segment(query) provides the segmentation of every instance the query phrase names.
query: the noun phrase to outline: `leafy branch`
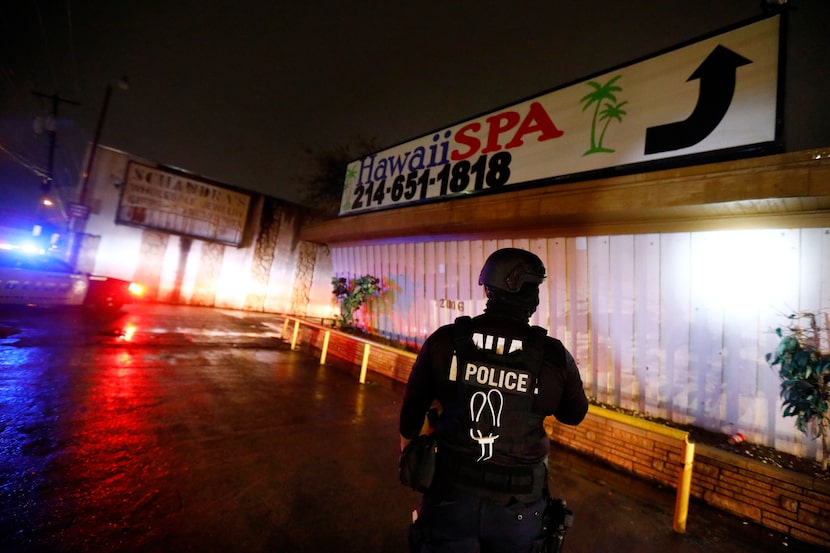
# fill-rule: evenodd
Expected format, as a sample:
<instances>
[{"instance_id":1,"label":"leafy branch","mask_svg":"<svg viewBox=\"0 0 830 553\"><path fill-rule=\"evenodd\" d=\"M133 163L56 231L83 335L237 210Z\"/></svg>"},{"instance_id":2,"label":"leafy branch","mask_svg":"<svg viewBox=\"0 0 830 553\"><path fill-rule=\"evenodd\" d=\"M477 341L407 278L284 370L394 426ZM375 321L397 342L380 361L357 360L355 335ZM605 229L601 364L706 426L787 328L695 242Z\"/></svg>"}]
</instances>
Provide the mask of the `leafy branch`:
<instances>
[{"instance_id":1,"label":"leafy branch","mask_svg":"<svg viewBox=\"0 0 830 553\"><path fill-rule=\"evenodd\" d=\"M766 353L766 359L771 367L778 367L778 372L781 382L782 413L784 417L796 416L795 427L806 435L812 434L813 439L822 438L822 469L827 471L830 461L830 353L821 350L821 331L827 332L827 314L825 314L825 327L821 328L817 321L818 314L807 312L789 314L790 325L785 328L778 328L774 331L781 339L775 353ZM798 324L804 320L808 321L805 328Z\"/></svg>"},{"instance_id":2,"label":"leafy branch","mask_svg":"<svg viewBox=\"0 0 830 553\"><path fill-rule=\"evenodd\" d=\"M344 195L344 187L351 186L348 182L347 167L349 163L365 156L379 149L374 138L357 137L350 143L337 146L325 147L304 147L303 154L306 169L305 173L295 176L296 185L303 191L302 202L306 205L314 208L325 217L336 217L340 210L342 196Z\"/></svg>"}]
</instances>

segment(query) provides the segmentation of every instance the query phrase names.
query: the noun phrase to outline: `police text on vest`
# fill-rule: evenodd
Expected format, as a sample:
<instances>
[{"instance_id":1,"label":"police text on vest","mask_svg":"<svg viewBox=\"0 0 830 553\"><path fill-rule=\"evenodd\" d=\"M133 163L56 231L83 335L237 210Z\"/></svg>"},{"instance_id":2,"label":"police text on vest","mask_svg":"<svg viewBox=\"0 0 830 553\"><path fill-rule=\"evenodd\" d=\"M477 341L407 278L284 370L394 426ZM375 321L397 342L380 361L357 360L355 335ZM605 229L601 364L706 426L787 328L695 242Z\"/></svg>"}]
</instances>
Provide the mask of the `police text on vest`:
<instances>
[{"instance_id":1,"label":"police text on vest","mask_svg":"<svg viewBox=\"0 0 830 553\"><path fill-rule=\"evenodd\" d=\"M528 392L529 386L530 375L525 372L499 367L490 367L473 363L467 363L464 376L464 381L481 385L515 392L524 393Z\"/></svg>"}]
</instances>

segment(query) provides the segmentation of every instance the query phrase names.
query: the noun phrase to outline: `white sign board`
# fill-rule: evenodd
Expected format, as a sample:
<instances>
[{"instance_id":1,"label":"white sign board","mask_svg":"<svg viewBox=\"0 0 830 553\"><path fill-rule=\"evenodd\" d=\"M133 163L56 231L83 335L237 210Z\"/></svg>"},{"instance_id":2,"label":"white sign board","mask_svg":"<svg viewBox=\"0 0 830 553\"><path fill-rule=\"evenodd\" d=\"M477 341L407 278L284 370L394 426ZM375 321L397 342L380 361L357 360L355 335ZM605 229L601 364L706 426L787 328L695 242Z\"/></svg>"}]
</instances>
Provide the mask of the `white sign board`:
<instances>
[{"instance_id":1,"label":"white sign board","mask_svg":"<svg viewBox=\"0 0 830 553\"><path fill-rule=\"evenodd\" d=\"M237 246L241 243L251 200L250 195L175 172L168 171L134 162L129 162L116 218L117 223L156 229L173 233Z\"/></svg>"},{"instance_id":2,"label":"white sign board","mask_svg":"<svg viewBox=\"0 0 830 553\"><path fill-rule=\"evenodd\" d=\"M600 75L435 132L348 164L340 215L465 195L498 191L512 186L665 159L773 143L776 139L779 68L779 16L774 16Z\"/></svg>"}]
</instances>

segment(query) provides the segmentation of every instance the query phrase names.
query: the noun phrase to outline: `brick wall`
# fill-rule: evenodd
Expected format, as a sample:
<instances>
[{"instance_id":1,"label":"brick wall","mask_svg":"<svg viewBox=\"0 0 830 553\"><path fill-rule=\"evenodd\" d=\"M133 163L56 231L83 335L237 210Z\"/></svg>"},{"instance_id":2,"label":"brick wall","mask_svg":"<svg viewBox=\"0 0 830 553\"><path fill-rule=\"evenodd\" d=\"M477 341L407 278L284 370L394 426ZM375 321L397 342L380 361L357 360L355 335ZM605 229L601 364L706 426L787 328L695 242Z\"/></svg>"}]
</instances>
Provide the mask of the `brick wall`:
<instances>
[{"instance_id":1,"label":"brick wall","mask_svg":"<svg viewBox=\"0 0 830 553\"><path fill-rule=\"evenodd\" d=\"M313 350L313 354L319 356L322 351L326 332L330 333L326 358L327 362L335 364L340 363L360 367L363 361L365 341L355 336L318 325L302 324L298 338L298 344L304 344ZM370 343L370 355L367 370L401 382L406 382L416 354L374 343ZM290 327L286 338L290 340L293 327Z\"/></svg>"},{"instance_id":2,"label":"brick wall","mask_svg":"<svg viewBox=\"0 0 830 553\"><path fill-rule=\"evenodd\" d=\"M701 446L696 451L694 474L692 482L692 494L709 504L788 535L802 541L830 547L830 482L770 465L709 446Z\"/></svg>"},{"instance_id":3,"label":"brick wall","mask_svg":"<svg viewBox=\"0 0 830 553\"><path fill-rule=\"evenodd\" d=\"M591 405L586 419L577 427L559 424L552 418L545 419L546 428L553 440L575 450L652 481L671 487L676 487L678 479L678 472L682 462L683 448L687 433L679 430L668 428L659 424L604 409Z\"/></svg>"},{"instance_id":4,"label":"brick wall","mask_svg":"<svg viewBox=\"0 0 830 553\"><path fill-rule=\"evenodd\" d=\"M691 495L713 506L807 543L830 547L830 482L806 476L712 447L696 444L691 491ZM586 418L578 427L562 425L551 418L545 420L546 429L555 442L645 479L673 488L677 487L687 433L649 421L592 405ZM365 344L354 336L315 325L303 325L297 341L319 355L322 348L325 330L331 331L326 362L361 366ZM378 345L371 345L368 370L402 382L407 380L415 354ZM290 330L286 338L291 339Z\"/></svg>"},{"instance_id":5,"label":"brick wall","mask_svg":"<svg viewBox=\"0 0 830 553\"><path fill-rule=\"evenodd\" d=\"M709 446L701 444L695 447L691 495L715 507L805 542L830 547L830 482L780 468ZM676 488L682 461L683 432L667 429L661 425L597 407L592 406L584 422L577 427L563 425L550 418L546 420L546 428L555 442L657 483Z\"/></svg>"}]
</instances>

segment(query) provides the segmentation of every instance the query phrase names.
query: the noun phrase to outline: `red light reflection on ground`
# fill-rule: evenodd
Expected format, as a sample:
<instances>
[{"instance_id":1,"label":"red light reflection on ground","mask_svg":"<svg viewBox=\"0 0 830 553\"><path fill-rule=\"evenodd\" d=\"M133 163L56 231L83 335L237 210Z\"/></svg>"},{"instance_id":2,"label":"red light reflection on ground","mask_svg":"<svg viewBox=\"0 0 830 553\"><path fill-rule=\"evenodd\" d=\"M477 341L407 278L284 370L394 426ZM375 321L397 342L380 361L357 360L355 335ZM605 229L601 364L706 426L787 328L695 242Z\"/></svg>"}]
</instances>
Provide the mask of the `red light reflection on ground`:
<instances>
[{"instance_id":1,"label":"red light reflection on ground","mask_svg":"<svg viewBox=\"0 0 830 553\"><path fill-rule=\"evenodd\" d=\"M125 324L119 339L123 341L128 342L132 341L137 329L135 325L129 324Z\"/></svg>"},{"instance_id":2,"label":"red light reflection on ground","mask_svg":"<svg viewBox=\"0 0 830 553\"><path fill-rule=\"evenodd\" d=\"M74 417L76 423L70 430L71 444L62 464L66 488L55 501L56 524L66 524L62 537L69 543L85 543L97 547L105 543L116 547L119 539L134 532L147 533L146 524L166 508L159 510L159 481L170 476L169 455L158 443L157 422L149 417L159 400L152 364L148 364L146 351L131 352L121 349L97 350L90 378L73 402L81 413Z\"/></svg>"}]
</instances>

